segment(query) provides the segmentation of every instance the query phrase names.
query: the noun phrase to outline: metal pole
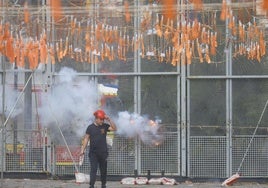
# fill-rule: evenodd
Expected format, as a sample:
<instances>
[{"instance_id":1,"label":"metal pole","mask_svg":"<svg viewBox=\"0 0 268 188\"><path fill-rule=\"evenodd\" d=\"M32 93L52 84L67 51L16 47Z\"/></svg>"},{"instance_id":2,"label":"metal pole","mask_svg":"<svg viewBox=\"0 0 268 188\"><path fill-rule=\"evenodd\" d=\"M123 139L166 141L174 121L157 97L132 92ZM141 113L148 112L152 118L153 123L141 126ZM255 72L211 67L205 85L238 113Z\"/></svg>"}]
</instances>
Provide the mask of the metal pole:
<instances>
[{"instance_id":1,"label":"metal pole","mask_svg":"<svg viewBox=\"0 0 268 188\"><path fill-rule=\"evenodd\" d=\"M180 129L181 133L180 136L181 162L181 176L187 176L187 150L187 127L186 114L187 116L186 107L186 81L186 70L187 63L185 63L186 61L185 56L182 52L181 58L180 71L181 78L180 76L180 92L179 97L180 102L180 106L177 107L180 108ZM185 14L185 10L183 7L187 4L184 0L180 0L180 7L181 5L180 12L180 21L181 23L186 21Z\"/></svg>"},{"instance_id":2,"label":"metal pole","mask_svg":"<svg viewBox=\"0 0 268 188\"><path fill-rule=\"evenodd\" d=\"M2 110L2 117L1 130L4 130L5 115L4 110L5 112L5 88L6 72L5 68L6 69L3 56L1 56L1 62L3 70L2 77ZM2 141L1 144L1 188L3 188L4 176L4 172L5 154L5 131L2 131L1 134ZM3 10L3 22L5 19L5 10ZM4 4L5 0L2 0L1 3L4 8Z\"/></svg>"},{"instance_id":3,"label":"metal pole","mask_svg":"<svg viewBox=\"0 0 268 188\"><path fill-rule=\"evenodd\" d=\"M181 105L181 83L182 85L181 78L181 68L180 64L177 64L177 72L180 74L177 77L177 136L178 142L177 140L178 148L178 172L180 176L181 174L182 158L181 153L182 155L181 148L181 122L182 124L181 113L182 110ZM177 15L177 19L181 22L182 1L183 0L178 0L177 2L177 6L181 8L178 9L179 15L178 17Z\"/></svg>"},{"instance_id":4,"label":"metal pole","mask_svg":"<svg viewBox=\"0 0 268 188\"><path fill-rule=\"evenodd\" d=\"M14 125L13 132L14 136L13 137L13 152L14 156L13 156L14 158L17 154L17 142L18 138L17 131L17 117L14 118L14 123L13 127ZM16 62L15 61L15 65L14 70L15 68L14 77L14 90L17 91L18 89L18 72L15 70L19 70L18 69ZM15 158L12 159L15 160Z\"/></svg>"},{"instance_id":5,"label":"metal pole","mask_svg":"<svg viewBox=\"0 0 268 188\"><path fill-rule=\"evenodd\" d=\"M135 77L134 75L134 112L140 114L141 112L141 77L140 75L136 75ZM136 37L138 38L140 34L139 29L140 24L139 21L139 14L140 14L139 10L140 4L139 0L135 0L134 5L134 7L138 10L135 12L134 23L134 38ZM139 175L140 173L141 168L140 155L140 143L141 145L140 139L136 138L135 143L135 155L136 153L135 162L135 168L137 171ZM134 71L135 73L139 73L141 72L140 59L140 49L137 47L134 48L137 49L134 53Z\"/></svg>"},{"instance_id":6,"label":"metal pole","mask_svg":"<svg viewBox=\"0 0 268 188\"><path fill-rule=\"evenodd\" d=\"M226 150L227 154L227 169L226 167L227 172L226 173L227 177L231 176L232 172L232 79L227 77L226 82L226 138L227 146ZM229 24L229 19L233 19L232 18L228 18L227 20L226 18L226 45L225 49L226 57L226 76L228 77L232 75L232 33L230 33L230 30L228 26ZM230 5L231 1L227 0L227 4Z\"/></svg>"},{"instance_id":7,"label":"metal pole","mask_svg":"<svg viewBox=\"0 0 268 188\"><path fill-rule=\"evenodd\" d=\"M97 20L99 17L99 0L95 0L94 7L94 13L95 18L94 20L96 26L97 24ZM98 71L98 63L90 63L92 64L94 69L93 68L93 73L97 73ZM98 83L98 77L93 77L96 79L94 79L96 86Z\"/></svg>"},{"instance_id":8,"label":"metal pole","mask_svg":"<svg viewBox=\"0 0 268 188\"><path fill-rule=\"evenodd\" d=\"M5 65L3 57L1 57L1 62L3 70L2 77L2 117L1 130L4 130L5 112L4 114L5 108L5 82L6 78ZM2 131L1 134L2 141L1 144L1 188L3 188L4 169L5 153L5 131Z\"/></svg>"}]
</instances>

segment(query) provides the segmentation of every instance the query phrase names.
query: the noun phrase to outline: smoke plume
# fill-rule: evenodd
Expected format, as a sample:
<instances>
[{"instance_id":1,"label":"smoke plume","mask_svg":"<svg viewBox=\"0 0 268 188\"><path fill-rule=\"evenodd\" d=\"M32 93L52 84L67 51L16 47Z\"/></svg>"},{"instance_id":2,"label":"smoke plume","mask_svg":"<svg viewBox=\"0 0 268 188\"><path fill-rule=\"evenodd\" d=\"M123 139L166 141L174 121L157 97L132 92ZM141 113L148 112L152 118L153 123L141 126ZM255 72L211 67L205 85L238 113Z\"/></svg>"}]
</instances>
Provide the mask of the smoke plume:
<instances>
[{"instance_id":1,"label":"smoke plume","mask_svg":"<svg viewBox=\"0 0 268 188\"><path fill-rule=\"evenodd\" d=\"M99 102L102 97L95 82L87 80L82 80L86 77L78 77L76 72L72 69L68 68L63 68L55 77L55 84L54 82L49 90L40 94L40 98L41 104L38 105L38 110L39 120L42 127L48 127L50 131L50 135L53 141L62 143L62 138L59 133L59 127L67 141L71 144L78 144L85 133L87 126L94 121L93 112L99 108ZM145 144L156 145L162 142L164 136L160 134L161 126L160 128L158 120L153 121L144 116L134 113L130 113L124 110L123 112L113 113L115 117L111 117L115 122L117 126L117 130L116 134L128 138L140 138ZM23 111L22 105L23 99L19 100L17 105L15 105L17 98L18 100L19 92L10 87L6 87L6 94L4 111L6 115L10 114L14 104L16 108L12 111L11 119ZM109 114L109 111L114 109L102 109ZM3 108L0 108L2 113ZM2 96L0 100L4 99Z\"/></svg>"},{"instance_id":2,"label":"smoke plume","mask_svg":"<svg viewBox=\"0 0 268 188\"><path fill-rule=\"evenodd\" d=\"M13 118L19 114L23 111L22 108L23 95L20 95L18 91L13 88L12 86L6 85L5 88L5 93L3 98L3 86L1 86L0 97L0 105L1 103L0 112L1 114L5 114L6 117L9 116L11 117L9 118ZM3 100L4 98L4 102ZM4 109L4 113L3 111ZM19 97L21 98L18 98Z\"/></svg>"},{"instance_id":3,"label":"smoke plume","mask_svg":"<svg viewBox=\"0 0 268 188\"><path fill-rule=\"evenodd\" d=\"M97 88L93 81L81 80L78 79L75 71L69 68L63 68L58 75L59 80L52 86L51 90L46 93L43 93L41 97L42 99L42 105L40 109L40 118L43 125L57 124L63 131L67 131L74 137L75 135L82 136L85 132L86 126L88 123L92 114L98 106L98 93Z\"/></svg>"},{"instance_id":4,"label":"smoke plume","mask_svg":"<svg viewBox=\"0 0 268 188\"><path fill-rule=\"evenodd\" d=\"M63 68L58 74L59 79L57 83L53 85L50 91L42 95L42 108L40 109L40 113L42 124L48 125L57 123L58 125L64 133L67 138L68 134L73 137L75 135L81 137L85 134L86 127L93 121L93 112L98 109L98 104L101 97L98 88L94 82L82 80L78 79L75 71L69 68ZM117 134L127 138L139 138L146 144L158 145L163 139L163 135L159 134L160 127L157 121L149 120L147 117L134 113L125 112L118 112L118 117L111 117L115 122L117 126ZM58 136L54 137L58 139Z\"/></svg>"},{"instance_id":5,"label":"smoke plume","mask_svg":"<svg viewBox=\"0 0 268 188\"><path fill-rule=\"evenodd\" d=\"M140 138L143 143L150 145L159 145L163 140L163 135L161 132L161 128L159 124L160 120L151 120L147 118L149 117L138 115L140 114L134 113L130 113L126 111L122 112L118 112L118 119L116 120L117 128L117 133L122 136L129 138Z\"/></svg>"}]
</instances>

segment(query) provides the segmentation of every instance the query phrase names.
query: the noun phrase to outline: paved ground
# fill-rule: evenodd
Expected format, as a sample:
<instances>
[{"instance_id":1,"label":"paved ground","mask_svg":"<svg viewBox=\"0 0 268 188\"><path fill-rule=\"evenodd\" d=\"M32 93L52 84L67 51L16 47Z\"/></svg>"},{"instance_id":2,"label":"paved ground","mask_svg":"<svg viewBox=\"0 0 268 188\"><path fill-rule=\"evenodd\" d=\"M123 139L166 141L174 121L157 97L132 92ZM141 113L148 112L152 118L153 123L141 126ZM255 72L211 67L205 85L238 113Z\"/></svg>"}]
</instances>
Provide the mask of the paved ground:
<instances>
[{"instance_id":1,"label":"paved ground","mask_svg":"<svg viewBox=\"0 0 268 188\"><path fill-rule=\"evenodd\" d=\"M3 188L89 188L88 184L84 183L80 184L76 183L75 180L43 180L21 179L2 179L0 183L0 187ZM176 185L123 185L118 181L109 181L107 184L107 188L167 188L171 187L182 188L215 188L222 187L221 184L223 182L215 182L197 183L193 183L189 181L184 182L180 182ZM246 182L239 182L239 181L235 183L230 187L237 188L268 188L268 183ZM100 184L98 181L96 184L96 188L100 188Z\"/></svg>"}]
</instances>

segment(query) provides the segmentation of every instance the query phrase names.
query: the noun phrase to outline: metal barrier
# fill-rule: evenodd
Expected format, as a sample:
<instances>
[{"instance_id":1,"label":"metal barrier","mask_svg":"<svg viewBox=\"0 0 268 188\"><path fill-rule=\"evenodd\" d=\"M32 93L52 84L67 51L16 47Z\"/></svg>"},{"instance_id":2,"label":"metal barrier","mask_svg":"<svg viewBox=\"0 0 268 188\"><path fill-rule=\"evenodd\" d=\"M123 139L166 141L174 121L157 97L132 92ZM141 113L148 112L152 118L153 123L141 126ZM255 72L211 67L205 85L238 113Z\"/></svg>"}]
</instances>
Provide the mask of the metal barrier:
<instances>
[{"instance_id":1,"label":"metal barrier","mask_svg":"<svg viewBox=\"0 0 268 188\"><path fill-rule=\"evenodd\" d=\"M146 145L141 142L134 139L130 139L122 137L116 135L113 141L113 145L109 147L108 168L108 175L134 175L135 170L140 174L145 175L149 170L152 175L161 175L164 171L164 173L169 174L178 175L179 164L178 157L178 144L177 133L164 132L165 139L162 144L152 145ZM55 146L56 165L55 174L60 175L70 175L75 173L75 168L66 146ZM80 172L89 173L90 168L89 159L86 153L84 162L82 166L78 166L78 159L77 155L80 150L80 146L70 146L70 150L73 156L75 162ZM137 151L137 144L141 151Z\"/></svg>"},{"instance_id":2,"label":"metal barrier","mask_svg":"<svg viewBox=\"0 0 268 188\"><path fill-rule=\"evenodd\" d=\"M45 142L44 130L36 131L26 131L18 130L15 135L13 130L7 130L5 137L5 151L3 151L4 156L5 160L5 171L8 172L44 172L48 170L47 165L47 161L48 157L47 152L47 146Z\"/></svg>"},{"instance_id":3,"label":"metal barrier","mask_svg":"<svg viewBox=\"0 0 268 188\"><path fill-rule=\"evenodd\" d=\"M245 177L257 178L260 177L267 177L268 175L268 142L268 137L266 136L256 136L254 138L243 163L241 167L241 174ZM234 174L237 170L245 154L246 148L247 148L251 138L250 136L235 136L232 140L233 145L232 148L232 171Z\"/></svg>"},{"instance_id":4,"label":"metal barrier","mask_svg":"<svg viewBox=\"0 0 268 188\"><path fill-rule=\"evenodd\" d=\"M45 131L18 131L18 137L17 144L13 145L14 136L13 131L6 131L5 158L4 172L45 172L60 176L73 175L76 171L75 164L79 171L88 174L90 169L89 159L87 155L82 166L78 166L78 154L80 150L80 146L68 146L72 156L72 158L66 146L62 145L51 146L46 143ZM152 146L144 144L138 140L125 138L115 135L112 146L109 147L108 170L108 175L127 175L134 176L136 171L140 175L145 175L149 173L152 175L180 175L179 141L177 132L164 132L165 139L161 144ZM189 177L200 178L222 178L226 177L228 164L227 159L226 136L191 136L189 140L188 171ZM268 151L267 146L268 136L256 136L251 146L242 166L241 171L244 177L263 177L268 175ZM247 136L234 136L232 140L233 147L229 149L232 155L232 172L235 173L240 164L252 135Z\"/></svg>"},{"instance_id":5,"label":"metal barrier","mask_svg":"<svg viewBox=\"0 0 268 188\"><path fill-rule=\"evenodd\" d=\"M192 177L199 177L212 178L219 177L217 178L225 177L226 175L227 158L226 151L226 139L225 137L213 136L215 137L207 136L193 136L190 138L189 149L190 147L189 156L189 176Z\"/></svg>"}]
</instances>

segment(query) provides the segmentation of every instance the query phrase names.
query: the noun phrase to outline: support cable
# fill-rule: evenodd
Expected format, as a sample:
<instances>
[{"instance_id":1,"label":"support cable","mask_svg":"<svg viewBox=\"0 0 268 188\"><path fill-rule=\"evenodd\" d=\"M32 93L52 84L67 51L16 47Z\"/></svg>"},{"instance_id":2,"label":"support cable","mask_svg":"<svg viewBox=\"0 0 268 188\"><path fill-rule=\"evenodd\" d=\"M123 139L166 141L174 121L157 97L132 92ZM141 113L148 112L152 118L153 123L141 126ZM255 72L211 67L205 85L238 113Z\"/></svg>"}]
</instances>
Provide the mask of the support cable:
<instances>
[{"instance_id":1,"label":"support cable","mask_svg":"<svg viewBox=\"0 0 268 188\"><path fill-rule=\"evenodd\" d=\"M9 113L4 123L3 124L3 125L0 130L0 134L2 132L3 128L5 128L7 124L7 123L9 120L16 107L24 92L28 84L32 77L34 72L32 72L30 76L24 86L18 97Z\"/></svg>"},{"instance_id":2,"label":"support cable","mask_svg":"<svg viewBox=\"0 0 268 188\"><path fill-rule=\"evenodd\" d=\"M263 116L268 104L268 98L262 112L257 124L252 136L246 150L246 152L245 152L241 162L237 171L238 174L239 172L240 171L243 164L243 162L244 162L249 150L255 136L258 128L260 124L263 117Z\"/></svg>"},{"instance_id":3,"label":"support cable","mask_svg":"<svg viewBox=\"0 0 268 188\"><path fill-rule=\"evenodd\" d=\"M51 103L49 102L48 102L50 110L51 110L51 113L53 117L56 122L56 125L63 139L65 145L70 156L76 170L76 172L79 172L79 170L76 163L75 162L74 158L71 152L66 140L64 135L63 134L62 130L61 130L59 121L58 120L55 115L55 114L52 109L51 107Z\"/></svg>"}]
</instances>

